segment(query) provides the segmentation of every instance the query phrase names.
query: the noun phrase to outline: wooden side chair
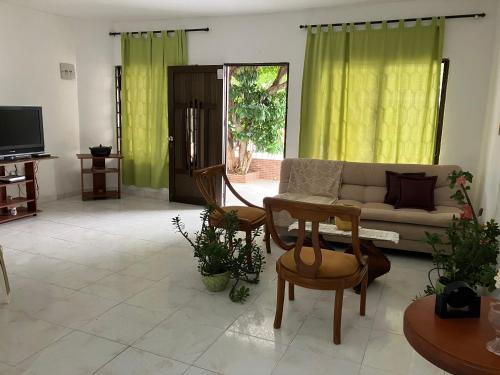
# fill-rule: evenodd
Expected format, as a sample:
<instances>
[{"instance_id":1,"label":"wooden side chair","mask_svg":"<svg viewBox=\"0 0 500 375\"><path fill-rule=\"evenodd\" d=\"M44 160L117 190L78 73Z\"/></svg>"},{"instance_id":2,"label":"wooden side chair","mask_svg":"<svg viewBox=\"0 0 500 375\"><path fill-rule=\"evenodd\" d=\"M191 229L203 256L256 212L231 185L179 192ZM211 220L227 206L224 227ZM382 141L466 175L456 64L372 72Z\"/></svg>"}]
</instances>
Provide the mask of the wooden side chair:
<instances>
[{"instance_id":1,"label":"wooden side chair","mask_svg":"<svg viewBox=\"0 0 500 375\"><path fill-rule=\"evenodd\" d=\"M4 280L7 297L7 302L9 302L10 298L10 287L8 278L7 273L5 262L3 256L3 250L1 246L0 247L0 267L2 271Z\"/></svg>"},{"instance_id":2,"label":"wooden side chair","mask_svg":"<svg viewBox=\"0 0 500 375\"><path fill-rule=\"evenodd\" d=\"M278 330L281 326L286 280L289 284L289 300L294 300L294 284L306 288L324 290L335 290L333 342L339 345L341 340L341 323L343 296L344 290L361 284L360 299L360 315L365 316L367 281L368 283L368 268L367 257L361 254L358 230L361 209L355 207L315 204L287 200L276 198L264 198L264 204L267 215L268 227L274 241L287 252L277 260L276 269L278 274L277 291L277 302L274 326ZM335 216L352 222L352 242L353 254L329 250L320 249L319 224ZM274 225L273 212L277 212L285 210L299 223L298 237L295 243L285 243L279 236ZM306 222L311 222L311 235L312 247L304 246L306 227Z\"/></svg>"},{"instance_id":3,"label":"wooden side chair","mask_svg":"<svg viewBox=\"0 0 500 375\"><path fill-rule=\"evenodd\" d=\"M239 224L239 230L246 232L246 240L250 242L252 231L264 225L264 233L267 253L271 253L270 242L270 237L266 222L266 213L264 209L249 202L239 195L230 182L226 173L226 166L221 164L201 169L195 170L193 174L197 186L208 205L214 207L214 212L209 219L209 224L215 227L219 227L223 215L228 212L235 211ZM238 199L245 205L239 206L221 206L216 197L216 187L222 180L237 199Z\"/></svg>"}]
</instances>

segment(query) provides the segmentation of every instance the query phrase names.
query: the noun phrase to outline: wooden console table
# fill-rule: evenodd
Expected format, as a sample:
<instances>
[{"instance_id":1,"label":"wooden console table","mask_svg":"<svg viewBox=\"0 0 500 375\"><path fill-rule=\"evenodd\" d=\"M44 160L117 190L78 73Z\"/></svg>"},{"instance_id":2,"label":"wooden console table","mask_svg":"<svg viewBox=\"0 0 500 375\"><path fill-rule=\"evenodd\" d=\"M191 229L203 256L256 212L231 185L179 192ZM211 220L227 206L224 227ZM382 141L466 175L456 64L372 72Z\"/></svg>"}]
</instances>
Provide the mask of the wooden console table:
<instances>
[{"instance_id":1,"label":"wooden console table","mask_svg":"<svg viewBox=\"0 0 500 375\"><path fill-rule=\"evenodd\" d=\"M13 166L20 164L24 164L24 170L25 180L16 182L8 183L0 182L0 224L2 223L27 217L36 216L38 212L37 207L37 203L36 164L39 161L51 159L55 159L58 157L52 156L51 157L18 159L19 160L0 161L0 175L3 176L6 172L6 167ZM8 199L7 187L20 186L25 185L25 195L11 198ZM15 207L17 210L17 215L10 215L8 210Z\"/></svg>"},{"instance_id":2,"label":"wooden console table","mask_svg":"<svg viewBox=\"0 0 500 375\"><path fill-rule=\"evenodd\" d=\"M82 200L101 199L111 198L120 199L121 197L121 161L124 157L119 154L111 154L106 157L95 157L90 154L76 154L77 158L80 160L81 170L81 182ZM106 183L106 175L111 173L117 175L117 190L107 190ZM93 180L92 185L92 190L86 190L84 184L84 175L91 175ZM117 161L117 167L106 167L106 159L113 159ZM89 167L84 167L84 160L91 160L93 164Z\"/></svg>"},{"instance_id":3,"label":"wooden console table","mask_svg":"<svg viewBox=\"0 0 500 375\"><path fill-rule=\"evenodd\" d=\"M482 297L480 318L468 318L442 319L434 313L435 301L435 295L418 299L408 306L404 314L404 333L409 343L418 353L438 367L450 373L458 375L491 375L500 373L500 357L486 350L486 343L495 337L495 332L488 320L488 314L490 303L495 300L489 297Z\"/></svg>"}]
</instances>

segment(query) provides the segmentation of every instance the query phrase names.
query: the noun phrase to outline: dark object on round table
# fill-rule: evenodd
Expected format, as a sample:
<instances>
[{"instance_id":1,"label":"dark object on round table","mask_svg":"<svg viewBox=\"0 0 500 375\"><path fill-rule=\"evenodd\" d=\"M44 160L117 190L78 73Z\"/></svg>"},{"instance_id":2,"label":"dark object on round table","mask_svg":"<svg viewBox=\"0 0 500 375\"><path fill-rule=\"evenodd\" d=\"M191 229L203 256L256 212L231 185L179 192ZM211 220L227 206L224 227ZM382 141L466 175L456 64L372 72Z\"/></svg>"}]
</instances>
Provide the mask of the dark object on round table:
<instances>
[{"instance_id":1,"label":"dark object on round table","mask_svg":"<svg viewBox=\"0 0 500 375\"><path fill-rule=\"evenodd\" d=\"M101 143L99 146L89 147L90 151L92 156L97 157L105 157L109 156L111 152L112 146L103 146Z\"/></svg>"},{"instance_id":2,"label":"dark object on round table","mask_svg":"<svg viewBox=\"0 0 500 375\"><path fill-rule=\"evenodd\" d=\"M449 318L478 318L480 315L480 309L481 299L473 289L466 283L462 281L456 281L447 284L442 293L437 295L436 298L435 313L440 317L444 319Z\"/></svg>"}]
</instances>

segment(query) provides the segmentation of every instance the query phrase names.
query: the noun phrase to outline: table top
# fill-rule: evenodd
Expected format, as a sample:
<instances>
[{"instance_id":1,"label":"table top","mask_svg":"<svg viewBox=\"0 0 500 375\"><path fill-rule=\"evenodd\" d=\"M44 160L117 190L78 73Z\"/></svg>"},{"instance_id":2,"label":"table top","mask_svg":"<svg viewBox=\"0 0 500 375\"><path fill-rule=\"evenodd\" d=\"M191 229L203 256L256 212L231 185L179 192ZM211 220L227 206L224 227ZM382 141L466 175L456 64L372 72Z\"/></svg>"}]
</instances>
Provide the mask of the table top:
<instances>
[{"instance_id":1,"label":"table top","mask_svg":"<svg viewBox=\"0 0 500 375\"><path fill-rule=\"evenodd\" d=\"M49 157L44 157L34 158L32 157L22 158L14 160L1 160L0 162L0 166L4 166L18 164L34 162L37 162L45 160L49 160L58 159L58 157L56 156L47 156Z\"/></svg>"},{"instance_id":2,"label":"table top","mask_svg":"<svg viewBox=\"0 0 500 375\"><path fill-rule=\"evenodd\" d=\"M104 157L97 157L92 156L89 152L87 155L87 153L85 154L76 154L77 158L80 159L122 159L124 155L113 153L108 156Z\"/></svg>"},{"instance_id":3,"label":"table top","mask_svg":"<svg viewBox=\"0 0 500 375\"><path fill-rule=\"evenodd\" d=\"M359 230L359 238L362 239L371 240L388 241L396 243L400 242L399 241L399 233L395 232L371 229L360 227ZM319 223L319 234L335 235L345 237L351 237L352 234L351 231L343 231L338 229L336 225L324 223ZM289 231L298 229L298 222L296 221L290 225L288 229ZM311 222L306 222L306 231L310 232L312 227Z\"/></svg>"},{"instance_id":4,"label":"table top","mask_svg":"<svg viewBox=\"0 0 500 375\"><path fill-rule=\"evenodd\" d=\"M486 350L486 343L495 337L495 333L488 320L489 305L495 299L488 297L481 297L481 313L480 318L467 318L441 319L434 313L435 303L435 296L428 296L415 301L407 307L404 316L404 332L408 341L417 352L432 363L448 372L459 375L466 374L482 375L487 374L500 374L500 357Z\"/></svg>"}]
</instances>

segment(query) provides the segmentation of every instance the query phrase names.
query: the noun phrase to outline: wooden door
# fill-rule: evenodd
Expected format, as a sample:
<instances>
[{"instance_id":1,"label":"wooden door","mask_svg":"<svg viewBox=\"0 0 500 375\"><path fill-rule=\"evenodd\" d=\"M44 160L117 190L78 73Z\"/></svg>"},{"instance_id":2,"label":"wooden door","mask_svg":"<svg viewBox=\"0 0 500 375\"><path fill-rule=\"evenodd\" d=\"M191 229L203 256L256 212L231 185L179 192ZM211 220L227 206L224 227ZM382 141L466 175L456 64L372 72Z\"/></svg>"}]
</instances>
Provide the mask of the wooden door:
<instances>
[{"instance_id":1,"label":"wooden door","mask_svg":"<svg viewBox=\"0 0 500 375\"><path fill-rule=\"evenodd\" d=\"M183 66L169 67L169 188L169 201L203 205L205 202L196 186L192 175L194 170L222 163L224 159L223 152L223 81L222 66L211 65L207 66ZM222 181L218 187L218 197L222 196Z\"/></svg>"}]
</instances>

